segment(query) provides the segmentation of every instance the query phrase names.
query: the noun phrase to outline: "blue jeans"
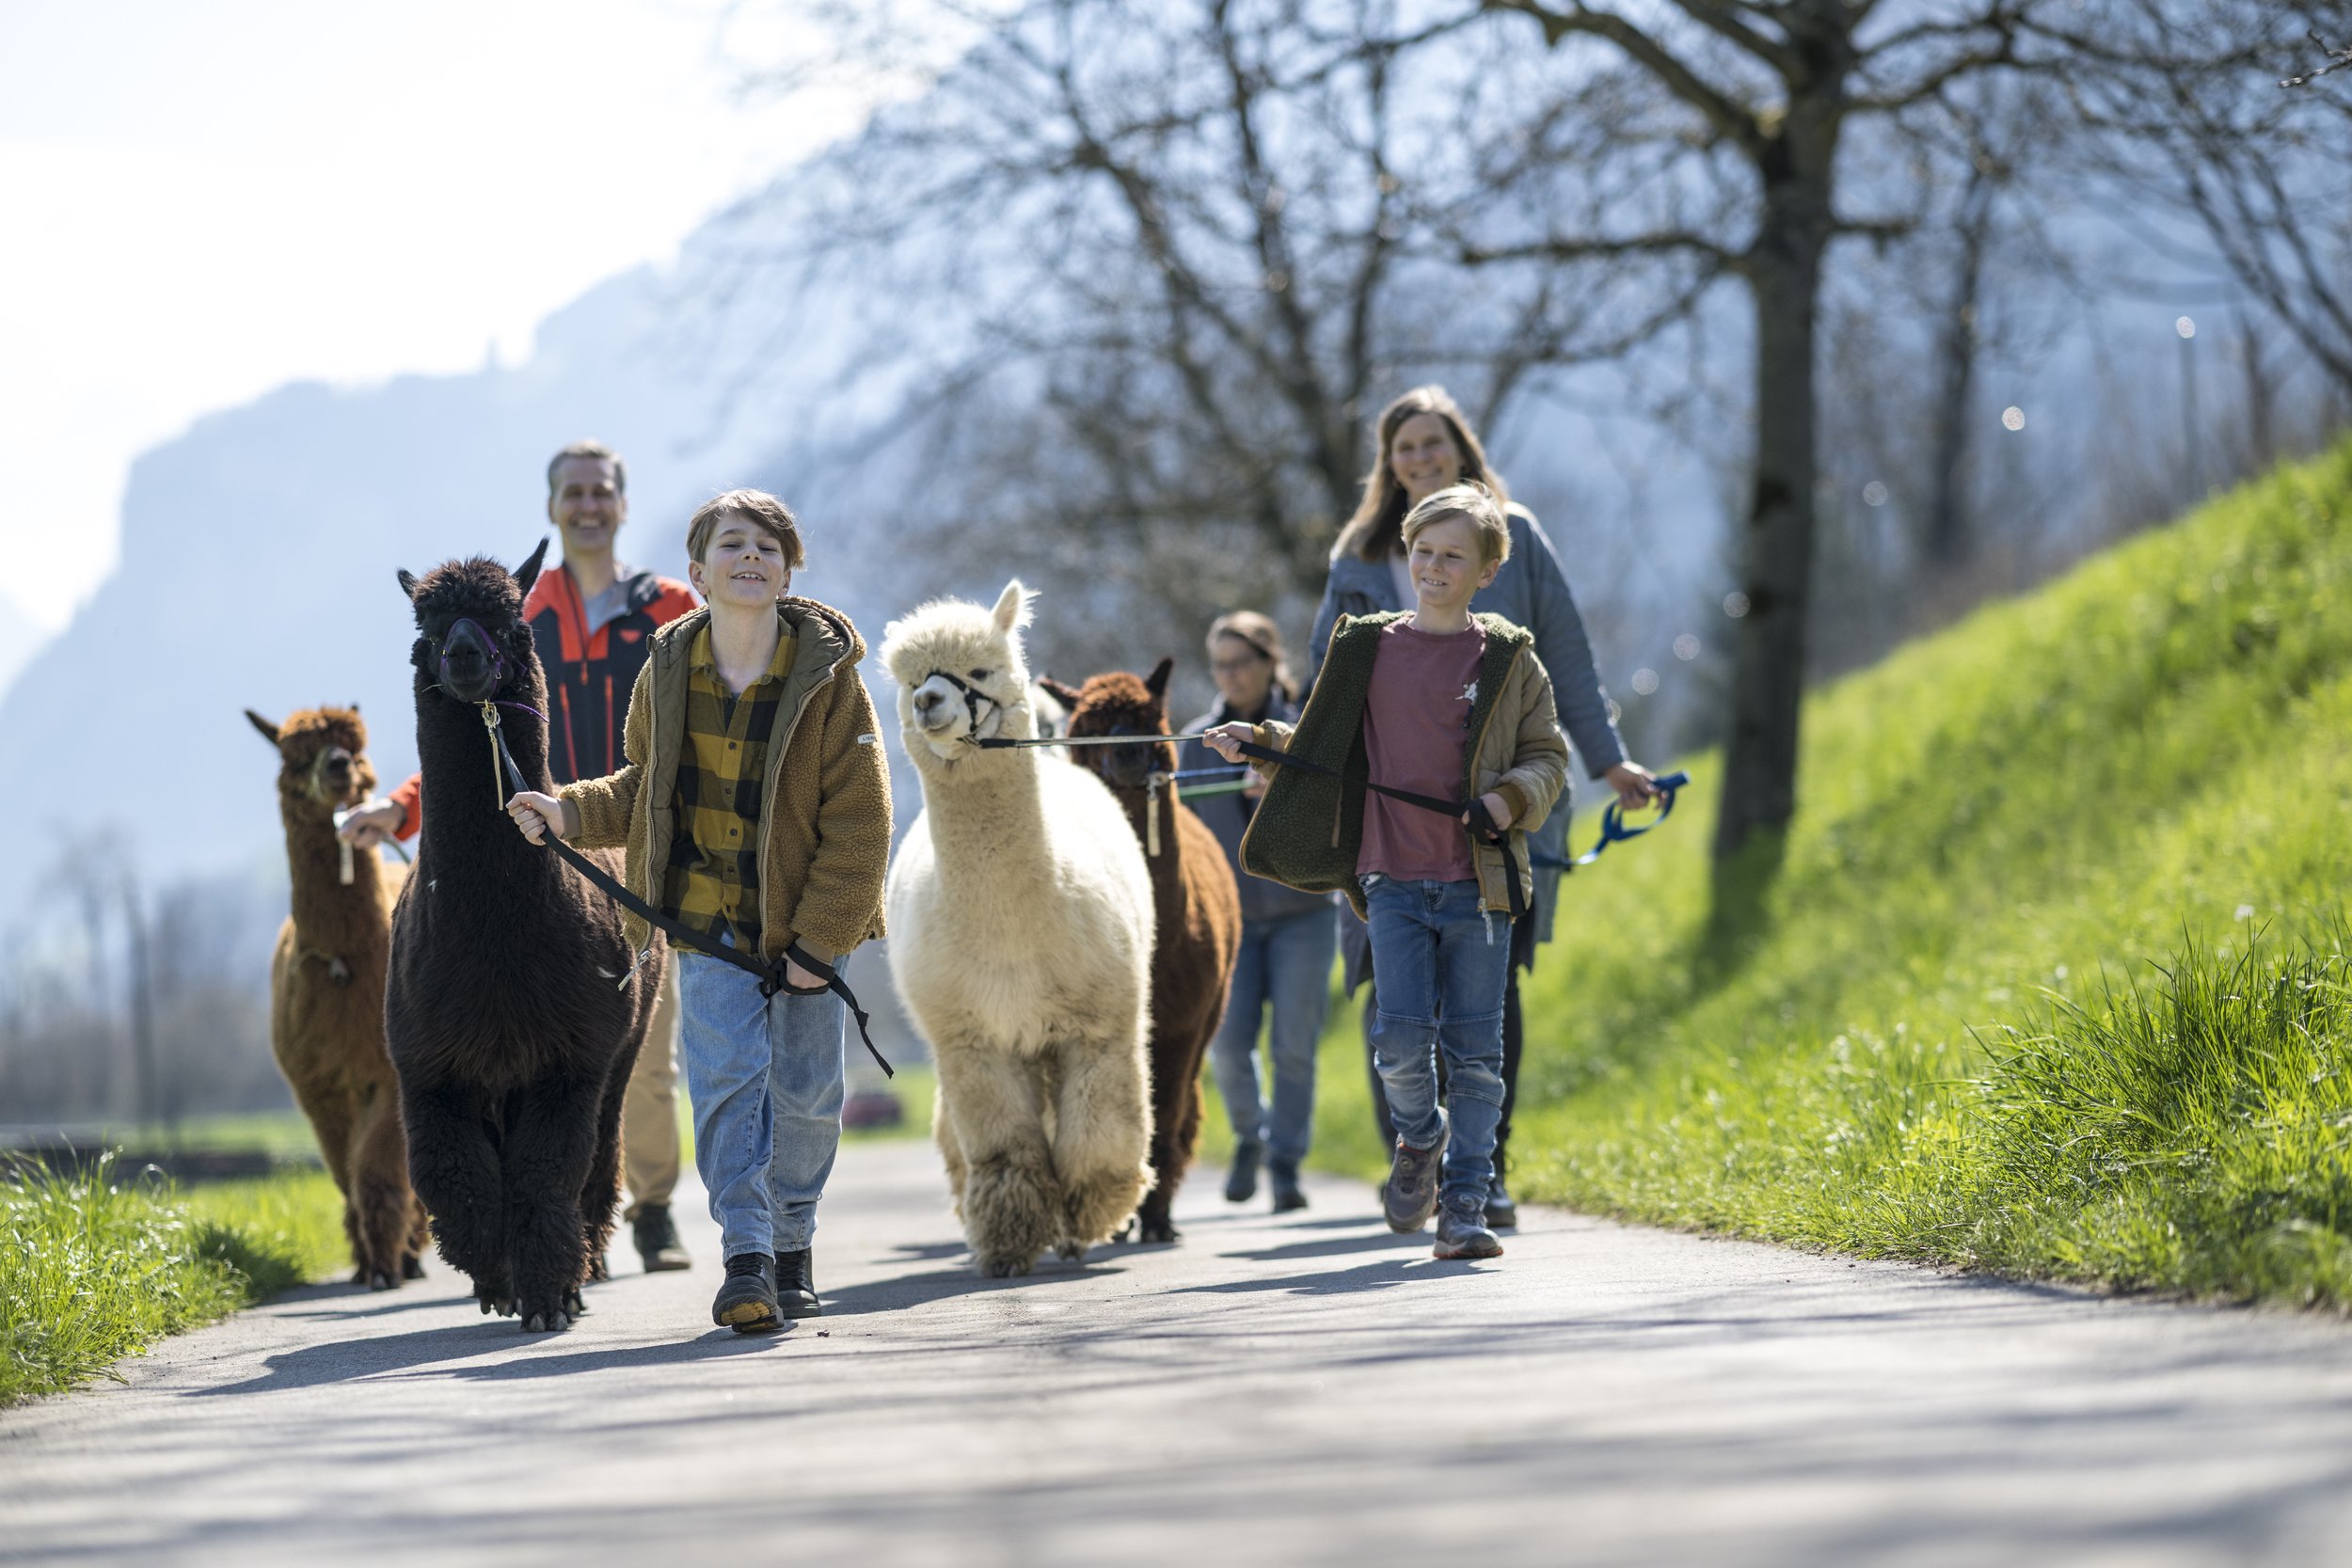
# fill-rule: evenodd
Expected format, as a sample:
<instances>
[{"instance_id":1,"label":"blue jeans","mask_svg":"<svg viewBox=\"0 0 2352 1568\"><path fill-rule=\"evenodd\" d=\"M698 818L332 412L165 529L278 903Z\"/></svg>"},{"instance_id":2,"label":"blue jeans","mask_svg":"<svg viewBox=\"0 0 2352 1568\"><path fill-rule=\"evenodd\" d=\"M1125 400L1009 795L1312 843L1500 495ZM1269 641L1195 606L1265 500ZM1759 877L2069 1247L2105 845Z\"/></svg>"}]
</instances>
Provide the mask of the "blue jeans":
<instances>
[{"instance_id":1,"label":"blue jeans","mask_svg":"<svg viewBox=\"0 0 2352 1568\"><path fill-rule=\"evenodd\" d=\"M722 960L696 953L673 951L678 973L681 1064L693 1113L696 1165L707 1190L711 1215L723 1229L723 1256L803 1250L812 1243L817 1205L837 1152L845 1091L844 1051L846 1010L835 995L760 997L758 978Z\"/></svg>"},{"instance_id":2,"label":"blue jeans","mask_svg":"<svg viewBox=\"0 0 2352 1568\"><path fill-rule=\"evenodd\" d=\"M1400 1141L1415 1148L1432 1148L1439 1133L1438 1052L1444 1053L1446 1110L1450 1120L1441 1183L1442 1202L1483 1206L1493 1173L1492 1162L1504 1095L1502 1077L1504 993L1511 953L1510 922L1482 912L1476 881L1400 881L1373 873L1361 879L1368 905L1375 1006L1372 1049Z\"/></svg>"},{"instance_id":3,"label":"blue jeans","mask_svg":"<svg viewBox=\"0 0 2352 1568\"><path fill-rule=\"evenodd\" d=\"M1317 1045L1327 1007L1332 962L1337 943L1336 910L1325 908L1271 920L1244 922L1225 1017L1211 1048L1212 1062L1237 1144L1262 1144L1274 1163L1295 1167L1304 1160L1311 1140ZM1263 1101L1255 1051L1263 1014L1271 1008L1269 1053L1271 1108Z\"/></svg>"}]
</instances>

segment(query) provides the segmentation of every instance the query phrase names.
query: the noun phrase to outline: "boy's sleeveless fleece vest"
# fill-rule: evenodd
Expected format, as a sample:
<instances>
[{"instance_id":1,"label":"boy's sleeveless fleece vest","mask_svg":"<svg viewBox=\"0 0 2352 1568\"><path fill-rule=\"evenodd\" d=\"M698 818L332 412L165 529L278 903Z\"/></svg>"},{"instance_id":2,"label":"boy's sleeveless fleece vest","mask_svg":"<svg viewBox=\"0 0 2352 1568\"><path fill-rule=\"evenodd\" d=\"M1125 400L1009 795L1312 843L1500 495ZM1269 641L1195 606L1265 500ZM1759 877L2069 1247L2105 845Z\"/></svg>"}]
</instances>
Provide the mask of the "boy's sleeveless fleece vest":
<instances>
[{"instance_id":1,"label":"boy's sleeveless fleece vest","mask_svg":"<svg viewBox=\"0 0 2352 1568\"><path fill-rule=\"evenodd\" d=\"M1338 620L1312 692L1286 748L1291 754L1343 772L1345 780L1271 764L1268 787L1242 841L1242 858L1247 871L1307 892L1342 891L1361 916L1366 907L1356 879L1369 773L1361 726L1382 628L1405 617L1390 612ZM1481 613L1472 617L1486 633L1476 694L1464 737L1460 797L1467 800L1473 789L1476 738L1484 734L1513 662L1534 645L1530 632L1498 615Z\"/></svg>"}]
</instances>

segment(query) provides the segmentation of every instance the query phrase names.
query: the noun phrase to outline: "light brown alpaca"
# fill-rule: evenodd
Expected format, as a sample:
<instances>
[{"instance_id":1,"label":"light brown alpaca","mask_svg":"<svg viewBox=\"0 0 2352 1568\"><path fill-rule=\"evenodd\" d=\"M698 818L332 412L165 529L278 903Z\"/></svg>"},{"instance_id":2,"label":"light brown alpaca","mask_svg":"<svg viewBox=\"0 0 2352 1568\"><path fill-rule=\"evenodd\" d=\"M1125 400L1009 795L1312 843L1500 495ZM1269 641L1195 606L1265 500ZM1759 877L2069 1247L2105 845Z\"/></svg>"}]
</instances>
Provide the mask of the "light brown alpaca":
<instances>
[{"instance_id":1,"label":"light brown alpaca","mask_svg":"<svg viewBox=\"0 0 2352 1568\"><path fill-rule=\"evenodd\" d=\"M366 730L356 709L327 707L294 713L281 726L247 709L246 717L278 750L278 800L287 840L293 911L279 935L272 968L272 1041L275 1057L317 1136L324 1161L344 1196L344 1223L355 1263L353 1281L384 1291L422 1274L418 1260L428 1243L425 1213L411 1191L397 1082L386 1051L383 1014L391 912L405 869L386 867L373 850L351 851L335 836L334 813L367 799L376 779L364 755Z\"/></svg>"}]
</instances>

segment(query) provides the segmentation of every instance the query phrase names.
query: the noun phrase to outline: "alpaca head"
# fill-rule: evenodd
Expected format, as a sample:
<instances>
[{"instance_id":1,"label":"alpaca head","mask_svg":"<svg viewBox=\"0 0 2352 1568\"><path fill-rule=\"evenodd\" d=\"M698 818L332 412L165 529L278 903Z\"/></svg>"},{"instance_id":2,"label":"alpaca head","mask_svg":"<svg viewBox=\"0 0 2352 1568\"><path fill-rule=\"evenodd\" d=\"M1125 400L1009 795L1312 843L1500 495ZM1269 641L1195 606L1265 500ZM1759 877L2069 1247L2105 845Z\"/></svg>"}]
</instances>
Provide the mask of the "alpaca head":
<instances>
[{"instance_id":1,"label":"alpaca head","mask_svg":"<svg viewBox=\"0 0 2352 1568\"><path fill-rule=\"evenodd\" d=\"M512 574L495 561L483 557L447 562L419 578L403 569L397 576L412 605L419 634L411 652L420 691L471 705L503 695L528 702L539 701L542 689L532 634L521 614L523 601L539 571L548 545L544 538L519 570Z\"/></svg>"},{"instance_id":2,"label":"alpaca head","mask_svg":"<svg viewBox=\"0 0 2352 1568\"><path fill-rule=\"evenodd\" d=\"M1073 692L1065 688L1055 689L1071 709L1068 734L1073 737L1095 736L1162 736L1168 735L1167 688L1173 659L1164 657L1147 678L1120 671L1094 675ZM1114 788L1144 788L1153 771L1174 772L1177 765L1173 743L1073 748L1073 760L1091 768Z\"/></svg>"},{"instance_id":3,"label":"alpaca head","mask_svg":"<svg viewBox=\"0 0 2352 1568\"><path fill-rule=\"evenodd\" d=\"M887 626L881 657L898 688L898 715L907 752L917 762L951 763L978 753L966 744L967 738L1031 737L1033 717L1027 703L1028 678L1019 630L1030 623L1031 593L1017 580L1009 582L992 610L961 600L934 600Z\"/></svg>"},{"instance_id":4,"label":"alpaca head","mask_svg":"<svg viewBox=\"0 0 2352 1568\"><path fill-rule=\"evenodd\" d=\"M290 818L330 818L334 811L359 803L372 793L378 780L365 756L366 730L356 705L351 707L326 707L294 712L283 723L274 723L250 709L244 710L248 721L278 751L280 764L278 781L281 807Z\"/></svg>"}]
</instances>

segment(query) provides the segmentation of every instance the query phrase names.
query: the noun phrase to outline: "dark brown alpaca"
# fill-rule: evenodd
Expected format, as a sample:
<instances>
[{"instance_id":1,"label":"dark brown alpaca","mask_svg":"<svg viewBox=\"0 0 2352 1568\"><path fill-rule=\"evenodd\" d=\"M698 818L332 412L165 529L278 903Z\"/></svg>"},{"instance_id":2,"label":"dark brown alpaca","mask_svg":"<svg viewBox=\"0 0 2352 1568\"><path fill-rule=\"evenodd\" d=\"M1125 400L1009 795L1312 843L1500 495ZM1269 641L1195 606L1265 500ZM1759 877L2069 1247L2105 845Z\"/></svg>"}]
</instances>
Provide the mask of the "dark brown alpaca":
<instances>
[{"instance_id":1,"label":"dark brown alpaca","mask_svg":"<svg viewBox=\"0 0 2352 1568\"><path fill-rule=\"evenodd\" d=\"M1156 930L1152 974L1150 1057L1153 1126L1151 1159L1155 1183L1137 1210L1137 1233L1144 1243L1177 1240L1169 1210L1195 1151L1202 1111L1200 1079L1205 1053L1222 1020L1242 927L1238 894L1232 871L1212 831L1182 803L1171 782L1152 787L1153 773L1173 773L1177 765L1173 743L1072 749L1073 762L1096 769L1119 799L1146 850L1153 885ZM1096 674L1075 689L1049 681L1042 684L1070 710L1069 736L1168 735L1166 688L1173 661L1164 658L1146 680L1123 672Z\"/></svg>"},{"instance_id":2,"label":"dark brown alpaca","mask_svg":"<svg viewBox=\"0 0 2352 1568\"><path fill-rule=\"evenodd\" d=\"M430 1212L441 1256L472 1277L483 1310L520 1316L525 1331L561 1330L584 1309L580 1289L601 1263L618 1197L622 1097L657 996L666 957L658 941L642 960L626 949L619 911L547 848L529 845L502 809L513 786L495 763L484 705L489 702L529 788L548 793L545 680L519 607L545 553L544 542L516 576L486 558L449 562L419 580L402 572L421 633L413 648L419 749L428 810L414 869L394 912L385 1036L401 1085L413 1181Z\"/></svg>"},{"instance_id":3,"label":"dark brown alpaca","mask_svg":"<svg viewBox=\"0 0 2352 1568\"><path fill-rule=\"evenodd\" d=\"M397 1083L385 1049L383 1014L391 911L402 879L400 868L386 868L373 850L356 852L337 840L333 814L367 799L377 780L364 754L366 729L356 708L300 710L278 725L248 709L245 715L280 757L278 785L291 875L292 912L280 932L273 960L271 1029L274 1056L317 1135L324 1162L344 1197L344 1225L355 1265L353 1281L384 1291L422 1274L418 1260L426 1243L425 1212L410 1190Z\"/></svg>"}]
</instances>

